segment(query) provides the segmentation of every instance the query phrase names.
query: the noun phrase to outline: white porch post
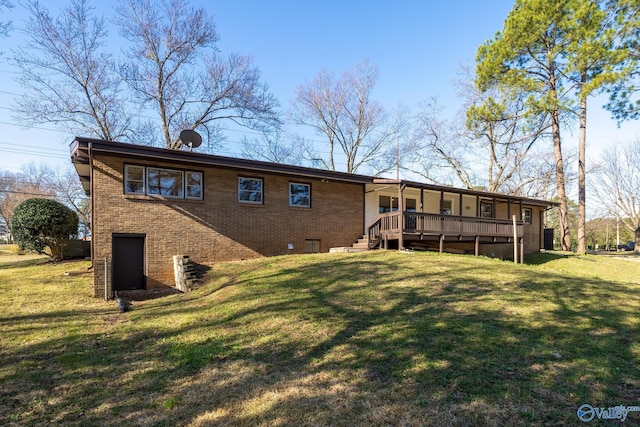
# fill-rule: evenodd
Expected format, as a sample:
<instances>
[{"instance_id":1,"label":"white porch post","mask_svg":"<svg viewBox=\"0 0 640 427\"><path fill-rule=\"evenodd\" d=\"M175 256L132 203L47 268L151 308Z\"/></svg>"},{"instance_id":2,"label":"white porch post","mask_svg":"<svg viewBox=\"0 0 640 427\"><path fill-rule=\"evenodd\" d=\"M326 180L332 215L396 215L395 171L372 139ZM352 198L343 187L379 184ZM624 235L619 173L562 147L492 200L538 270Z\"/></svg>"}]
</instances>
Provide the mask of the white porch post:
<instances>
[{"instance_id":1,"label":"white porch post","mask_svg":"<svg viewBox=\"0 0 640 427\"><path fill-rule=\"evenodd\" d=\"M404 184L400 181L398 189L398 197L399 227L400 231L398 241L399 250L402 250L404 247L404 237L403 233L404 229L404 203L403 198Z\"/></svg>"}]
</instances>

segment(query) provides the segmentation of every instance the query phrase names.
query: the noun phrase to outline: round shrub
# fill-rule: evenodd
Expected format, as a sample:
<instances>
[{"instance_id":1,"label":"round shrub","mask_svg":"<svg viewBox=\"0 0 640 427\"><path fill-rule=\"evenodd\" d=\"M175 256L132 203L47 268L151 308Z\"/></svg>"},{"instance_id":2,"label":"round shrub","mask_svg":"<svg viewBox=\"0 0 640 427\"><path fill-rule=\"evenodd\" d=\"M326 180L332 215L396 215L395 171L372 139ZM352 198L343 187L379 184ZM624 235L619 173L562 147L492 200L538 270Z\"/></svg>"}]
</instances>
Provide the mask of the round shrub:
<instances>
[{"instance_id":1,"label":"round shrub","mask_svg":"<svg viewBox=\"0 0 640 427\"><path fill-rule=\"evenodd\" d=\"M32 198L21 203L14 212L11 224L11 231L15 241L22 250L28 250L44 253L48 246L52 257L56 260L62 260L62 243L72 235L77 233L78 225L78 216L68 207L52 199Z\"/></svg>"}]
</instances>

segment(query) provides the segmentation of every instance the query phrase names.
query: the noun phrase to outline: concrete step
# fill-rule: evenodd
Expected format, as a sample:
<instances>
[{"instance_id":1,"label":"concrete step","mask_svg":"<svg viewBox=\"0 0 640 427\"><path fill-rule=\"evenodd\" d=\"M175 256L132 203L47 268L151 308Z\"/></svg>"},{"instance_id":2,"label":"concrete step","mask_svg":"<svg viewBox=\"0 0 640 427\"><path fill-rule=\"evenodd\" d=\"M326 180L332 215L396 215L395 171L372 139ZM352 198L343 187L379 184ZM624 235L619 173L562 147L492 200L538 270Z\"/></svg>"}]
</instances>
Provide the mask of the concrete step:
<instances>
[{"instance_id":1,"label":"concrete step","mask_svg":"<svg viewBox=\"0 0 640 427\"><path fill-rule=\"evenodd\" d=\"M363 248L345 247L333 247L335 248L330 248L329 251L331 253L345 253L362 252L367 250L367 248Z\"/></svg>"}]
</instances>

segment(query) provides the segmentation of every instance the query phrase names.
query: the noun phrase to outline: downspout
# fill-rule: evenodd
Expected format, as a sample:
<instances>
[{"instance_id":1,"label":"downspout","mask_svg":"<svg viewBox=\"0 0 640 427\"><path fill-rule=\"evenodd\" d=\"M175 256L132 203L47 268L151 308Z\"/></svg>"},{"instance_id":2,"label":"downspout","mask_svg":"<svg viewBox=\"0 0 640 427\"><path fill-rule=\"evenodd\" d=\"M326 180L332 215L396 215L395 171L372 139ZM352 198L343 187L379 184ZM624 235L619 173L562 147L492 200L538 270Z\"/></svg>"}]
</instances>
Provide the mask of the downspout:
<instances>
[{"instance_id":1,"label":"downspout","mask_svg":"<svg viewBox=\"0 0 640 427\"><path fill-rule=\"evenodd\" d=\"M94 224L96 212L94 208L94 197L95 193L94 188L95 183L94 178L94 170L92 146L92 142L88 142L89 163L90 169L90 197L91 217L90 221L91 241L91 267L93 267L96 261L95 254L95 241ZM104 261L105 275L104 282L104 295L106 302L109 298L108 291L108 261L105 256Z\"/></svg>"},{"instance_id":2,"label":"downspout","mask_svg":"<svg viewBox=\"0 0 640 427\"><path fill-rule=\"evenodd\" d=\"M104 282L104 295L105 301L108 301L109 297L108 292L108 261L107 257L104 257L104 277L105 275Z\"/></svg>"},{"instance_id":3,"label":"downspout","mask_svg":"<svg viewBox=\"0 0 640 427\"><path fill-rule=\"evenodd\" d=\"M89 163L90 169L90 201L91 217L90 221L91 241L90 249L91 253L91 267L93 267L95 258L94 256L95 252L94 238L95 240L94 231L94 220L95 216L94 203L94 172L93 163L92 142L89 142L88 145Z\"/></svg>"}]
</instances>

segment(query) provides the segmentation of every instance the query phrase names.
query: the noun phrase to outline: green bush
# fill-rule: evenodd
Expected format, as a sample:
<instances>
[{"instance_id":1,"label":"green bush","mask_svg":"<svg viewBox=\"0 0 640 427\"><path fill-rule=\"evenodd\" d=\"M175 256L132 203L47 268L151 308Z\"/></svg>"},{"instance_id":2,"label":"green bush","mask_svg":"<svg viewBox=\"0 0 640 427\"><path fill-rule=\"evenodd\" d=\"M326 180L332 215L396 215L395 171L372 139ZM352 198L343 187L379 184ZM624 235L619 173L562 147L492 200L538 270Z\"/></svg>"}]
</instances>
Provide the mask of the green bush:
<instances>
[{"instance_id":1,"label":"green bush","mask_svg":"<svg viewBox=\"0 0 640 427\"><path fill-rule=\"evenodd\" d=\"M19 205L14 212L11 224L11 230L15 241L22 250L30 250L45 254L45 249L49 246L53 258L60 261L63 257L62 250L62 243L72 235L77 233L78 223L78 216L66 206L54 200L39 198L33 198L27 200Z\"/></svg>"}]
</instances>

